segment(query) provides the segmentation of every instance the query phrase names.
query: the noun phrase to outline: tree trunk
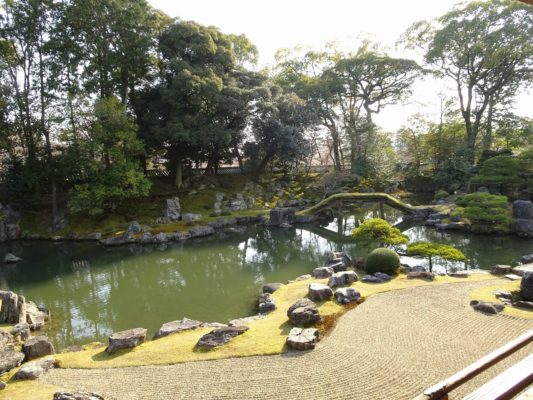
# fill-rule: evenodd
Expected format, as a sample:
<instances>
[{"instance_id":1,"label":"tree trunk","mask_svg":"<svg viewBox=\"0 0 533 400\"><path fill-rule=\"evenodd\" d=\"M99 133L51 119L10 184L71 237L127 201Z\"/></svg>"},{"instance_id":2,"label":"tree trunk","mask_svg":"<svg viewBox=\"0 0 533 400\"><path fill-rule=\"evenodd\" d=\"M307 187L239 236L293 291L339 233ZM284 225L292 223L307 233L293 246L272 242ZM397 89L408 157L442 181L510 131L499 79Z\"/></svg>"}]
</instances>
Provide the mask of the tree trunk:
<instances>
[{"instance_id":1,"label":"tree trunk","mask_svg":"<svg viewBox=\"0 0 533 400\"><path fill-rule=\"evenodd\" d=\"M493 112L494 104L493 97L491 96L489 101L486 128L485 132L483 136L483 150L490 150L492 146L493 137L492 135L493 131L492 127L493 117Z\"/></svg>"}]
</instances>

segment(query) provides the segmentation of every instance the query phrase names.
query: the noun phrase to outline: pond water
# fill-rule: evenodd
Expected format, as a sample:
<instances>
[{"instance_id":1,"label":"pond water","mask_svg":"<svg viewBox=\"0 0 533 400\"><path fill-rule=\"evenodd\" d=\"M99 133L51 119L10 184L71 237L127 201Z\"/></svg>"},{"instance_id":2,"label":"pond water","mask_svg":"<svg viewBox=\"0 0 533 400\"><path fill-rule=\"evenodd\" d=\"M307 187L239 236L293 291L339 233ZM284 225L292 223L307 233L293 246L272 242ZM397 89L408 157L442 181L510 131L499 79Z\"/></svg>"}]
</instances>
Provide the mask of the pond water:
<instances>
[{"instance_id":1,"label":"pond water","mask_svg":"<svg viewBox=\"0 0 533 400\"><path fill-rule=\"evenodd\" d=\"M244 227L220 233L210 238L160 246L131 246L107 248L91 243L16 242L0 245L0 258L9 250L24 259L17 265L0 265L0 289L14 291L37 303L47 306L52 312L53 320L44 330L59 349L69 345L105 340L112 332L137 327L146 327L152 336L162 323L186 317L206 321L226 322L231 319L254 314L254 303L264 283L285 281L310 272L315 267L323 264L325 252L344 250L352 256L363 256L372 250L365 245L356 242L348 235L360 220L377 214L372 206L361 206L353 215L341 216L329 223L305 225L292 229L269 229L262 227ZM509 263L531 251L531 241L505 236L482 236L440 232L421 226L399 225L412 240L426 240L454 245L463 251L469 259L468 267L487 268L497 263ZM434 268L465 268L464 264L441 264ZM387 218L391 223L398 222L400 216L395 212L389 212ZM404 262L423 265L425 261L405 258Z\"/></svg>"}]
</instances>

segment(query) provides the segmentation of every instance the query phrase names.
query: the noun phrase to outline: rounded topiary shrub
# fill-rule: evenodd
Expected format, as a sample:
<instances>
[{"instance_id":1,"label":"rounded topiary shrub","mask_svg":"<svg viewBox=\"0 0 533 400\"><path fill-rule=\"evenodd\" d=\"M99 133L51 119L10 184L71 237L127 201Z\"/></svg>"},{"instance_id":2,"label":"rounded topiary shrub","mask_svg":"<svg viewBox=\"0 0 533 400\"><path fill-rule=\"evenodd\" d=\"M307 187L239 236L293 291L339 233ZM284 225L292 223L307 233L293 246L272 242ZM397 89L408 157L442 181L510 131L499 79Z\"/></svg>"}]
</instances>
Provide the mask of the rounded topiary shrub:
<instances>
[{"instance_id":1,"label":"rounded topiary shrub","mask_svg":"<svg viewBox=\"0 0 533 400\"><path fill-rule=\"evenodd\" d=\"M400 258L398 254L394 251L390 249L386 248L379 248L372 251L367 257L365 261L365 269L367 273L371 274L379 272L390 274L395 274L397 269L400 267Z\"/></svg>"}]
</instances>

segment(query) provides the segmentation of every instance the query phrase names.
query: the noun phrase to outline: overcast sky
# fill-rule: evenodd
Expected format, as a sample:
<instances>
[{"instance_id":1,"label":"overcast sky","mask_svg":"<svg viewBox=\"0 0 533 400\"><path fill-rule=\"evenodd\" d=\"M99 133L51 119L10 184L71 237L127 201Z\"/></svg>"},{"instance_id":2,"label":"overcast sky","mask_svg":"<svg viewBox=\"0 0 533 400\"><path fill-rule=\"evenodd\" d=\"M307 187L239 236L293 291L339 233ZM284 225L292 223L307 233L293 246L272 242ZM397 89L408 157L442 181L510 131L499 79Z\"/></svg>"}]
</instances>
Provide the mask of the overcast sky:
<instances>
[{"instance_id":1,"label":"overcast sky","mask_svg":"<svg viewBox=\"0 0 533 400\"><path fill-rule=\"evenodd\" d=\"M356 50L361 38L367 38L393 49L395 43L400 36L413 22L424 19L432 19L443 14L456 4L457 0L383 0L379 1L365 0L225 0L147 0L154 6L172 17L195 21L205 25L214 25L224 33L245 34L259 49L261 65L267 65L272 63L277 49L303 45L318 49L323 48L327 42L336 41L343 50ZM377 123L387 130L397 130L406 120L409 115L419 112L434 118L438 111L437 93L442 90L446 90L442 83L438 83L433 80L417 83L413 97L408 105L386 107L376 119ZM533 94L521 95L517 107L517 113L533 117Z\"/></svg>"}]
</instances>

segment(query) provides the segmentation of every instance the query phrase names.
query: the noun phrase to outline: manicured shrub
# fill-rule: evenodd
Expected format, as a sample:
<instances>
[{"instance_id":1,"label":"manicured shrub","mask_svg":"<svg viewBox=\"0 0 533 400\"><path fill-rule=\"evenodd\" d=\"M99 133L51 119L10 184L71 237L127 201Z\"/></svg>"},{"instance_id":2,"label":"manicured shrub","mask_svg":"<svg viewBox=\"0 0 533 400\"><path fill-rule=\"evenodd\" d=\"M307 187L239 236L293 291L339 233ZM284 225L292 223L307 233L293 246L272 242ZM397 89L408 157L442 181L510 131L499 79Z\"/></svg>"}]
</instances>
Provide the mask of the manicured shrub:
<instances>
[{"instance_id":1,"label":"manicured shrub","mask_svg":"<svg viewBox=\"0 0 533 400\"><path fill-rule=\"evenodd\" d=\"M388 222L380 218L371 218L373 219L366 220L358 227L352 231L352 236L369 240L376 240L382 244L391 245L407 244L408 238L402 234L400 230L391 226Z\"/></svg>"},{"instance_id":2,"label":"manicured shrub","mask_svg":"<svg viewBox=\"0 0 533 400\"><path fill-rule=\"evenodd\" d=\"M434 198L436 200L444 199L448 197L449 195L450 194L446 191L441 189L436 192Z\"/></svg>"},{"instance_id":3,"label":"manicured shrub","mask_svg":"<svg viewBox=\"0 0 533 400\"><path fill-rule=\"evenodd\" d=\"M466 218L472 222L477 223L502 223L507 224L513 221L512 220L509 215L507 197L500 195L493 195L485 193L473 193L459 197L456 202L460 206L453 215Z\"/></svg>"},{"instance_id":4,"label":"manicured shrub","mask_svg":"<svg viewBox=\"0 0 533 400\"><path fill-rule=\"evenodd\" d=\"M395 274L397 269L400 267L400 258L396 252L390 249L386 248L377 248L370 253L367 257L365 263L365 269L367 273L372 274L376 272L381 272L389 274Z\"/></svg>"}]
</instances>

